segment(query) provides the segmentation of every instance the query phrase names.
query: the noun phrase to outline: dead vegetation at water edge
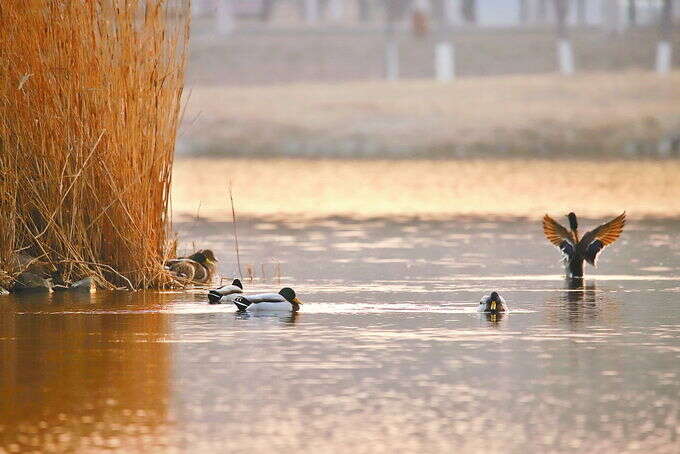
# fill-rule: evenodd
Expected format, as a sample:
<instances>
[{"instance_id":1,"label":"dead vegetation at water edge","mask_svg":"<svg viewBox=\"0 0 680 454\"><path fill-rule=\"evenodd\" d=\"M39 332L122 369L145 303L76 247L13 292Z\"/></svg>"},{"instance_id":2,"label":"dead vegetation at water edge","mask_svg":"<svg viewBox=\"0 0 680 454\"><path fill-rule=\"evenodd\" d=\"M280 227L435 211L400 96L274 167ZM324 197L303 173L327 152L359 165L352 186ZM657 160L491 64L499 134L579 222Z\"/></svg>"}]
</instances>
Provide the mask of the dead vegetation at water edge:
<instances>
[{"instance_id":1,"label":"dead vegetation at water edge","mask_svg":"<svg viewBox=\"0 0 680 454\"><path fill-rule=\"evenodd\" d=\"M12 262L17 253L25 253L50 264L59 280L70 282L92 275L99 286L144 288L170 286L174 281L163 267L164 260L175 252L168 210L175 138L179 120L189 26L188 2L151 0L81 2L32 0L3 2L0 12L0 232L0 268L12 275L21 270Z\"/></svg>"}]
</instances>

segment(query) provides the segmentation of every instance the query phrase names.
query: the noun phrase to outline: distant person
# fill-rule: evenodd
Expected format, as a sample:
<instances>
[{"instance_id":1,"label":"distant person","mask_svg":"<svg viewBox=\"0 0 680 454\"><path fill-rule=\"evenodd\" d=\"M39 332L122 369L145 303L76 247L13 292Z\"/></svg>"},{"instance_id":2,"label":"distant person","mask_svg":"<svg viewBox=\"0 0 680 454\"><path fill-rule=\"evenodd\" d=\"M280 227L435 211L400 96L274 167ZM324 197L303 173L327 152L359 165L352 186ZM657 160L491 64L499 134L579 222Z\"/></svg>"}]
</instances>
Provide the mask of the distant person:
<instances>
[{"instance_id":1,"label":"distant person","mask_svg":"<svg viewBox=\"0 0 680 454\"><path fill-rule=\"evenodd\" d=\"M428 18L430 11L430 6L428 0L415 0L413 4L411 17L412 19L412 30L414 35L419 38L425 37L429 32Z\"/></svg>"},{"instance_id":2,"label":"distant person","mask_svg":"<svg viewBox=\"0 0 680 454\"><path fill-rule=\"evenodd\" d=\"M462 0L461 11L464 20L468 23L473 24L477 23L477 9L476 0Z\"/></svg>"}]
</instances>

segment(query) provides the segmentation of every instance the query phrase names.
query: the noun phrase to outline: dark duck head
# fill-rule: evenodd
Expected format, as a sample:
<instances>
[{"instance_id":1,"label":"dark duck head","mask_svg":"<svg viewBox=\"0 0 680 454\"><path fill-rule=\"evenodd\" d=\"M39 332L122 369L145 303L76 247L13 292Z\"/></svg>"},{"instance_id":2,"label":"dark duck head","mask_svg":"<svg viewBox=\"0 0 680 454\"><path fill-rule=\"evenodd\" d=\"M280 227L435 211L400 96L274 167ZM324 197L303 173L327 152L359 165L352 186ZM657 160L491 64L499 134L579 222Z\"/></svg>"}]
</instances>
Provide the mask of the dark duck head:
<instances>
[{"instance_id":1,"label":"dark duck head","mask_svg":"<svg viewBox=\"0 0 680 454\"><path fill-rule=\"evenodd\" d=\"M577 243L579 241L578 228L578 224L576 215L572 212L570 212L567 216L569 223L571 232L575 242Z\"/></svg>"},{"instance_id":2,"label":"dark duck head","mask_svg":"<svg viewBox=\"0 0 680 454\"><path fill-rule=\"evenodd\" d=\"M187 258L192 260L205 266L210 265L214 265L218 261L215 256L212 250L208 249L203 249L205 250L200 250L189 256Z\"/></svg>"},{"instance_id":3,"label":"dark duck head","mask_svg":"<svg viewBox=\"0 0 680 454\"><path fill-rule=\"evenodd\" d=\"M298 299L295 292L292 288L287 287L280 290L279 293L282 296L289 302L292 304L294 310L299 309L299 306L304 303Z\"/></svg>"},{"instance_id":4,"label":"dark duck head","mask_svg":"<svg viewBox=\"0 0 680 454\"><path fill-rule=\"evenodd\" d=\"M504 299L494 290L491 294L484 296L480 301L478 309L478 312L492 313L496 313L507 312L508 309Z\"/></svg>"}]
</instances>

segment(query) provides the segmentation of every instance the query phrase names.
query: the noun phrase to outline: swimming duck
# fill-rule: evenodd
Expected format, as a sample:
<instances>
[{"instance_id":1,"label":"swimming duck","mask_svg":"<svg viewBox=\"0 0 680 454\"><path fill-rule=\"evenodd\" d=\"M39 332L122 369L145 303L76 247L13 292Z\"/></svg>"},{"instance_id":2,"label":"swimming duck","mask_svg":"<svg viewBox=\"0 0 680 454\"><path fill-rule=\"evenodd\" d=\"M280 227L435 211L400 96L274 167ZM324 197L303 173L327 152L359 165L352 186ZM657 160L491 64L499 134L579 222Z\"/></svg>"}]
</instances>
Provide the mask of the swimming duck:
<instances>
[{"instance_id":1,"label":"swimming duck","mask_svg":"<svg viewBox=\"0 0 680 454\"><path fill-rule=\"evenodd\" d=\"M499 313L508 311L508 307L504 299L494 290L492 293L481 298L477 311L479 312L492 313Z\"/></svg>"},{"instance_id":2,"label":"swimming duck","mask_svg":"<svg viewBox=\"0 0 680 454\"><path fill-rule=\"evenodd\" d=\"M206 283L210 281L214 275L216 259L212 251L208 249L204 249L196 252L186 257L181 257L166 261L165 266L172 272L178 276L196 283Z\"/></svg>"},{"instance_id":3,"label":"swimming duck","mask_svg":"<svg viewBox=\"0 0 680 454\"><path fill-rule=\"evenodd\" d=\"M280 290L278 294L274 293L268 294L262 294L241 296L237 296L232 300L239 310L256 311L298 311L303 302L298 299L295 292L292 288L287 287Z\"/></svg>"},{"instance_id":4,"label":"swimming duck","mask_svg":"<svg viewBox=\"0 0 680 454\"><path fill-rule=\"evenodd\" d=\"M232 284L223 286L216 289L210 290L209 289L208 298L210 304L219 304L227 302L232 302L235 297L243 293L243 285L239 279L234 279Z\"/></svg>"},{"instance_id":5,"label":"swimming duck","mask_svg":"<svg viewBox=\"0 0 680 454\"><path fill-rule=\"evenodd\" d=\"M601 225L579 237L577 219L575 214L572 212L567 215L570 226L569 231L546 214L543 219L543 228L546 238L562 251L567 278L583 278L584 261L594 266L599 252L606 246L611 244L617 240L622 232L626 221L626 212L608 222Z\"/></svg>"}]
</instances>

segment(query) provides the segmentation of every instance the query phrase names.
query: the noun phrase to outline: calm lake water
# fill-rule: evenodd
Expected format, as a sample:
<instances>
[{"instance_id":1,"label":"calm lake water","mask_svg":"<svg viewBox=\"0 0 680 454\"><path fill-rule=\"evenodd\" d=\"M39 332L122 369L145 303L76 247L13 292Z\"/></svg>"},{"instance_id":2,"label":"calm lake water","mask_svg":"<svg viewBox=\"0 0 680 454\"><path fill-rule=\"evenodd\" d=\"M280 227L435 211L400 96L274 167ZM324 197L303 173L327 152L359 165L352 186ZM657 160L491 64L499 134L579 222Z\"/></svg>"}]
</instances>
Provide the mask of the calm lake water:
<instances>
[{"instance_id":1,"label":"calm lake water","mask_svg":"<svg viewBox=\"0 0 680 454\"><path fill-rule=\"evenodd\" d=\"M564 282L558 253L544 239L538 222L461 220L454 222L333 219L314 223L243 221L239 227L242 269L250 269L255 281L243 280L247 290L260 291L292 286L306 303L299 314L239 315L231 305L208 306L204 291L153 293L100 292L95 295L0 297L0 452L126 451L131 452L335 453L454 452L497 453L680 452L680 222L631 222L620 241L603 252L600 264L579 287ZM229 278L236 272L230 223L187 223L176 226L186 244L213 248L221 260L220 271ZM494 319L474 311L481 295L497 289L508 301L513 312Z\"/></svg>"}]
</instances>

